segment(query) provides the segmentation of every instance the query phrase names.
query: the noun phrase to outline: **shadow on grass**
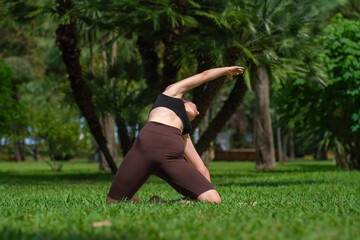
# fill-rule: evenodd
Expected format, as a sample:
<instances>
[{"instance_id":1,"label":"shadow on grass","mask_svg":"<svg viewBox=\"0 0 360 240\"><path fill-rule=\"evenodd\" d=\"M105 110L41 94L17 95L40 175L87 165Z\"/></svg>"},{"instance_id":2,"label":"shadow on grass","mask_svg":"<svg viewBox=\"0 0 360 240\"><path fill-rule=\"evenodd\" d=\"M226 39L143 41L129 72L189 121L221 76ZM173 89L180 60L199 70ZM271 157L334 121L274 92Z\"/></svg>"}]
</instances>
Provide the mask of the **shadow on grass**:
<instances>
[{"instance_id":1,"label":"shadow on grass","mask_svg":"<svg viewBox=\"0 0 360 240\"><path fill-rule=\"evenodd\" d=\"M113 181L114 175L109 173L103 172L84 173L78 172L60 172L56 173L43 171L26 173L24 172L0 171L0 184L3 183L13 185L33 185L60 184L64 183L69 184L74 184L90 182L103 182L110 183ZM248 178L256 178L266 176L273 174L277 175L280 174L308 173L321 172L333 172L337 171L336 166L329 162L311 162L307 163L301 162L290 162L283 165L278 165L279 170L269 171L265 171L247 170L241 169L237 172L233 170L227 173L212 173L211 175L213 179L226 177L228 179L233 179L241 177ZM240 184L240 186L278 186L308 184L314 184L320 182L310 181L305 181L301 182L297 181L273 182L251 181L253 182ZM164 184L162 180L156 180L153 178L147 181L153 184ZM225 184L220 184L217 186L230 186L239 185L239 183L230 182Z\"/></svg>"},{"instance_id":2,"label":"shadow on grass","mask_svg":"<svg viewBox=\"0 0 360 240\"><path fill-rule=\"evenodd\" d=\"M276 187L285 186L304 185L312 185L326 183L326 181L318 180L320 181L309 180L305 180L303 181L277 181L257 182L251 182L243 183L233 182L229 182L222 184L216 184L217 187L240 186L241 187Z\"/></svg>"},{"instance_id":3,"label":"shadow on grass","mask_svg":"<svg viewBox=\"0 0 360 240\"><path fill-rule=\"evenodd\" d=\"M37 232L31 233L17 229L5 228L0 231L0 239L7 240L22 239L37 240L60 239L58 240L65 239L87 240L92 239L102 239L104 240L117 238L120 239L133 239L137 236L133 233L129 235L126 231L122 233L115 232L110 230L111 228L106 228L95 233L91 231L79 233L53 233L49 231L45 231L45 230ZM137 232L134 229L133 232Z\"/></svg>"},{"instance_id":4,"label":"shadow on grass","mask_svg":"<svg viewBox=\"0 0 360 240\"><path fill-rule=\"evenodd\" d=\"M289 166L291 167L289 168L294 168L296 169L282 170L279 171L288 171L307 172L321 172L334 171L338 170L335 164L331 162L327 161L325 162L315 162L305 163L305 164L302 162L290 162Z\"/></svg>"},{"instance_id":5,"label":"shadow on grass","mask_svg":"<svg viewBox=\"0 0 360 240\"><path fill-rule=\"evenodd\" d=\"M262 174L280 174L297 173L301 173L324 172L333 172L340 171L333 163L327 162L320 162L320 164L316 162L312 163L305 163L304 165L304 162L299 163L295 162L290 162L280 165L282 164L277 163L277 169L275 170L255 170L255 164L253 170L241 170L237 173L233 171L231 171L231 173L218 174L220 173L212 173L211 176L216 176L221 177L225 176L230 177L237 177L241 176L252 177L256 177Z\"/></svg>"},{"instance_id":6,"label":"shadow on grass","mask_svg":"<svg viewBox=\"0 0 360 240\"><path fill-rule=\"evenodd\" d=\"M107 173L100 173L102 172L96 173L36 173L32 174L32 173L28 174L16 173L0 171L0 183L4 183L12 185L31 185L38 184L36 185L58 184L62 183L73 184L77 184L80 182L112 182L114 175Z\"/></svg>"}]
</instances>

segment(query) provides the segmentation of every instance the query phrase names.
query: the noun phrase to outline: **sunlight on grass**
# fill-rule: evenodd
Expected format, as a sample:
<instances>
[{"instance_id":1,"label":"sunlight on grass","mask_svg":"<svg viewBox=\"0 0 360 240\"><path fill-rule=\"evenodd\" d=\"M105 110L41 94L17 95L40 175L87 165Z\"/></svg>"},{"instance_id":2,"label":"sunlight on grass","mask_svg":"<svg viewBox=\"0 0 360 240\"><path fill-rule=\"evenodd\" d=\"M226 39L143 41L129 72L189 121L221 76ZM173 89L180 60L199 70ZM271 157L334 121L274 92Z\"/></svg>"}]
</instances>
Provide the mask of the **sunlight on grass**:
<instances>
[{"instance_id":1,"label":"sunlight on grass","mask_svg":"<svg viewBox=\"0 0 360 240\"><path fill-rule=\"evenodd\" d=\"M240 163L214 162L209 165L215 187L219 192L224 202L220 205L202 203L188 204L148 204L147 199L156 194L167 200L178 198L181 196L160 179L152 176L137 194L143 201L137 205L129 203L108 206L104 204L107 192L114 176L107 173L99 172L97 164L85 163L64 163L63 171L55 173L43 162L35 163L31 162L19 163L0 162L0 239L130 239L305 239L356 239L360 234L360 188L359 184L360 173L356 171L338 171L332 162L294 161L282 165L278 164L277 171L258 172L254 170L254 163Z\"/></svg>"}]
</instances>

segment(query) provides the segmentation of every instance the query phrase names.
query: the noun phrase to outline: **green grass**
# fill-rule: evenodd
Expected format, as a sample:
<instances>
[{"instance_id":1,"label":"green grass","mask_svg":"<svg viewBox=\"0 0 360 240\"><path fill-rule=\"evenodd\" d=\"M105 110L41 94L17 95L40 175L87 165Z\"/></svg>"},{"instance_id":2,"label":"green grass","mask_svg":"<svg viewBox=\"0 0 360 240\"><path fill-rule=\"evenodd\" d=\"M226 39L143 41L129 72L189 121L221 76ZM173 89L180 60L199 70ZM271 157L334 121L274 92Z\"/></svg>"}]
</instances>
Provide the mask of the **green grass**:
<instances>
[{"instance_id":1,"label":"green grass","mask_svg":"<svg viewBox=\"0 0 360 240\"><path fill-rule=\"evenodd\" d=\"M98 171L97 164L83 163L65 163L63 171L58 173L51 172L49 166L42 162L36 163L31 162L19 163L0 162L0 239L172 239L307 239L360 239L360 171L338 171L332 162L296 161L277 166L277 172L255 172L253 163L242 163L212 162L210 168L213 183L224 201L220 206L207 203L183 204L150 204L146 202L151 196L157 194L166 200L175 199L181 196L161 180L153 177L136 194L144 201L138 205L127 203L108 206L104 204L106 195L114 176ZM93 227L93 222L102 222L107 220L111 221L111 226Z\"/></svg>"}]
</instances>

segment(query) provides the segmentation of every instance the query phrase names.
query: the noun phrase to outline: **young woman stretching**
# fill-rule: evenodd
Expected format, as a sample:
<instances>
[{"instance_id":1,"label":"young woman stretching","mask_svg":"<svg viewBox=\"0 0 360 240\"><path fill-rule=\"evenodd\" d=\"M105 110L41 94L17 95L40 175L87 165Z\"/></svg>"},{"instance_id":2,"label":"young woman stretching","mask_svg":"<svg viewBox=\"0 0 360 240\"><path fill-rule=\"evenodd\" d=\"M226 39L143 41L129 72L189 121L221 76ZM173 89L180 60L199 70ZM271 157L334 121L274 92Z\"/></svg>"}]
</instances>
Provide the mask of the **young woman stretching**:
<instances>
[{"instance_id":1,"label":"young woman stretching","mask_svg":"<svg viewBox=\"0 0 360 240\"><path fill-rule=\"evenodd\" d=\"M185 101L181 98L186 92L204 83L215 79L226 74L231 79L233 75L238 75L243 73L243 67L234 66L230 67L217 68L208 70L175 83L168 86L164 92L158 96L149 114L149 118L147 124L142 128L133 145L121 164L114 179L107 197L107 204L115 203L124 200L132 200L138 202L139 198L134 195L146 181L153 174L163 179L177 191L181 194L188 198L215 203L221 203L221 198L211 183L209 172L200 157L196 151L189 135L191 128L191 122L199 113L195 104L189 101Z\"/></svg>"}]
</instances>

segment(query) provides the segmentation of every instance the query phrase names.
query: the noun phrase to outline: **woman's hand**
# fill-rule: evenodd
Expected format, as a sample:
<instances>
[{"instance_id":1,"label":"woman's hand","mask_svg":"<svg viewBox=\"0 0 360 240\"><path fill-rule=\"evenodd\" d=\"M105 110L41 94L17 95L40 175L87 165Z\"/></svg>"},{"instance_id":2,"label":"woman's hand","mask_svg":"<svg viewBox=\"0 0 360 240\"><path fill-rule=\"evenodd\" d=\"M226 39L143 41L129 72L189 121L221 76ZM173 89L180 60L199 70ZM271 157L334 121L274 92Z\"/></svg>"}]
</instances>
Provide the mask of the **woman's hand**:
<instances>
[{"instance_id":1,"label":"woman's hand","mask_svg":"<svg viewBox=\"0 0 360 240\"><path fill-rule=\"evenodd\" d=\"M243 67L233 66L232 67L228 67L228 69L226 73L225 73L228 78L228 79L232 80L234 78L232 77L243 73L244 68Z\"/></svg>"}]
</instances>

